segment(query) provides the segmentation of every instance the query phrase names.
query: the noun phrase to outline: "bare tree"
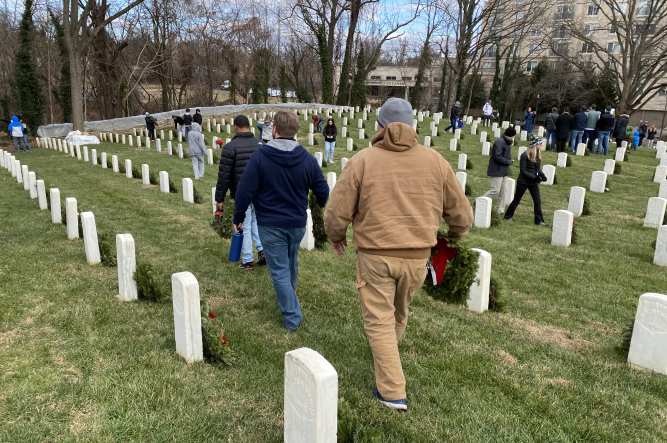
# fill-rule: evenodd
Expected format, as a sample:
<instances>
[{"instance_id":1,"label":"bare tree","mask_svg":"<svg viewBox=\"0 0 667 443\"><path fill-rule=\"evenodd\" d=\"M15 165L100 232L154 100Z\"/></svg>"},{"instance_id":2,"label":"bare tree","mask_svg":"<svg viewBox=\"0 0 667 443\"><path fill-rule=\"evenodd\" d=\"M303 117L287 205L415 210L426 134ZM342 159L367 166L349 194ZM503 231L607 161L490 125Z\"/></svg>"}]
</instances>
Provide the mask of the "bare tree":
<instances>
[{"instance_id":1,"label":"bare tree","mask_svg":"<svg viewBox=\"0 0 667 443\"><path fill-rule=\"evenodd\" d=\"M553 52L583 71L592 67L598 72L608 71L616 81L619 111L630 114L644 105L667 85L667 0L591 0L589 8L595 8L608 24L606 28L590 28L566 13L561 24L562 28L554 30L556 35L561 31L565 31L582 44L580 51L572 51L564 44L554 41L552 45ZM614 34L615 42L610 42L598 38L602 32Z\"/></svg>"}]
</instances>

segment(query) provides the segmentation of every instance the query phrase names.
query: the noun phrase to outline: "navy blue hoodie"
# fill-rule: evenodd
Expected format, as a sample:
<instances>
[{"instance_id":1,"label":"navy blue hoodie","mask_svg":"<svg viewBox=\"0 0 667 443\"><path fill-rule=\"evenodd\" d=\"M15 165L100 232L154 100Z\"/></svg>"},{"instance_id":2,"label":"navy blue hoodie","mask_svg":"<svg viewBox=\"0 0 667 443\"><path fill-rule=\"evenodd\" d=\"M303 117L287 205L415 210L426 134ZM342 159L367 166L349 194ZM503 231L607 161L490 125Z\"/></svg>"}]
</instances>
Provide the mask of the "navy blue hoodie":
<instances>
[{"instance_id":1,"label":"navy blue hoodie","mask_svg":"<svg viewBox=\"0 0 667 443\"><path fill-rule=\"evenodd\" d=\"M320 206L324 207L328 199L329 188L316 159L294 140L284 139L276 139L259 147L250 159L240 180L236 194L233 223L238 224L244 221L246 211L251 202L254 206L259 225L280 228L302 228L306 226L309 190L312 190Z\"/></svg>"}]
</instances>

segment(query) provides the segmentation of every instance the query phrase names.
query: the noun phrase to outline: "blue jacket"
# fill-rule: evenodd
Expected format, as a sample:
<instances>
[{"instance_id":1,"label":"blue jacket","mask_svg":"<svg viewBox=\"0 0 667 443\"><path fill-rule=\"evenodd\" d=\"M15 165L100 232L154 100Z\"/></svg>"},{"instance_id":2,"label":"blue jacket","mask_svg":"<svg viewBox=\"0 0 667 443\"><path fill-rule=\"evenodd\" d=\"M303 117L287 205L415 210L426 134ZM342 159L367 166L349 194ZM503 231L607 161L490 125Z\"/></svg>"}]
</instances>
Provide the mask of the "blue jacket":
<instances>
[{"instance_id":1,"label":"blue jacket","mask_svg":"<svg viewBox=\"0 0 667 443\"><path fill-rule=\"evenodd\" d=\"M315 158L294 140L282 139L275 139L257 149L250 159L240 180L236 194L233 223L238 224L244 221L246 211L251 202L254 206L259 225L280 228L301 228L306 227L309 191L312 190L320 206L325 207L329 194L329 187Z\"/></svg>"},{"instance_id":2,"label":"blue jacket","mask_svg":"<svg viewBox=\"0 0 667 443\"><path fill-rule=\"evenodd\" d=\"M585 112L581 111L577 113L574 115L573 130L579 131L583 131L586 129L587 121L587 115Z\"/></svg>"},{"instance_id":3,"label":"blue jacket","mask_svg":"<svg viewBox=\"0 0 667 443\"><path fill-rule=\"evenodd\" d=\"M11 138L12 128L14 127L20 127L23 133L23 126L21 122L19 121L18 117L14 115L11 119L10 123L8 126L8 134Z\"/></svg>"}]
</instances>

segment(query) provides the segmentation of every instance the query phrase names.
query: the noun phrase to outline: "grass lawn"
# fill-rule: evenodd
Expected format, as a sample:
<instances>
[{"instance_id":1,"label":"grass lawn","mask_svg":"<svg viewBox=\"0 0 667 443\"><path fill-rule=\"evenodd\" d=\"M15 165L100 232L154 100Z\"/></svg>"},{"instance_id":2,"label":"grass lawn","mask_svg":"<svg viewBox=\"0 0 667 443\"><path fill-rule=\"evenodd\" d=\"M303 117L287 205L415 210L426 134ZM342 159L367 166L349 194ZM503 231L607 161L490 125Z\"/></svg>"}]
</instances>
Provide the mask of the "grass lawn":
<instances>
[{"instance_id":1,"label":"grass lawn","mask_svg":"<svg viewBox=\"0 0 667 443\"><path fill-rule=\"evenodd\" d=\"M131 233L135 239L139 262L149 263L165 274L190 270L199 280L202 299L223 308L226 331L236 354L232 366L188 365L175 354L171 303L118 302L116 268L86 265L82 240L67 241L63 225L52 225L48 211L41 211L4 168L0 175L0 441L282 441L283 353L306 345L320 352L338 371L343 420L357 441L419 442L454 441L667 441L667 377L629 368L617 350L642 292L667 293L667 272L651 264L656 230L641 227L648 198L657 195L658 185L651 182L656 162L653 152L630 153L620 175L611 177L610 194L588 194L592 215L576 219L577 243L569 248L550 247L551 228L532 225L532 205L527 194L513 221L488 230L473 230L464 243L492 253L494 274L503 286L504 312L475 315L461 306L441 303L420 292L412 305L412 316L401 349L411 409L407 414L392 413L372 401L373 374L371 356L363 331L354 282L354 251L339 259L330 250L301 253L300 295L306 323L295 335L284 332L266 269L245 273L226 261L228 243L212 231L210 193L217 177L217 167L207 167L205 179L195 183L205 202L194 206L181 201L181 178L193 176L190 162L161 153L105 143L94 148L123 159L149 164L152 171L168 170L180 193L171 194L54 151L39 149L16 156L51 187L59 187L62 198L77 197L79 211L94 211L99 233ZM604 168L602 156L572 157L572 167L557 170L557 186L541 188L546 219L550 224L554 210L566 208L570 186L588 186L592 171ZM467 174L473 197L485 193L487 157L482 157L479 137L467 134L461 144L474 168ZM456 167L458 152L449 152L449 134L435 138L435 147ZM337 141L336 163L324 169L340 173L340 158L347 155L344 140ZM556 164L556 155L546 152L544 164ZM304 142L308 124L302 121L300 139ZM356 136L356 117L347 127ZM324 149L321 136L312 151ZM365 132L372 133L372 114Z\"/></svg>"}]
</instances>

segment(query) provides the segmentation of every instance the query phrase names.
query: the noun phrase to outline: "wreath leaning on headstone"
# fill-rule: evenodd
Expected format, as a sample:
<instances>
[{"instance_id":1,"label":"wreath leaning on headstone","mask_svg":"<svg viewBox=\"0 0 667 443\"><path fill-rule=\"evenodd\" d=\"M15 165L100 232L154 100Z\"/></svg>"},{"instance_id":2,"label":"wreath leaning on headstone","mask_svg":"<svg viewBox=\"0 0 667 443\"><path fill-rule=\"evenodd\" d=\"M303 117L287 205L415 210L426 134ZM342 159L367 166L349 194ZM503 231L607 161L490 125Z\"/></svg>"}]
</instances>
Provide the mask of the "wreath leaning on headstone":
<instances>
[{"instance_id":1,"label":"wreath leaning on headstone","mask_svg":"<svg viewBox=\"0 0 667 443\"><path fill-rule=\"evenodd\" d=\"M202 344L204 357L207 362L212 363L229 364L231 353L230 340L224 333L224 327L222 317L222 313L220 308L212 309L208 303L203 302L201 310Z\"/></svg>"},{"instance_id":2,"label":"wreath leaning on headstone","mask_svg":"<svg viewBox=\"0 0 667 443\"><path fill-rule=\"evenodd\" d=\"M457 242L452 242L447 239L445 234L438 232L438 244L432 249L432 255L429 265L429 271L425 283L425 291L434 298L442 301L459 304L464 304L467 300L470 287L475 279L478 268L478 255L473 251Z\"/></svg>"}]
</instances>

